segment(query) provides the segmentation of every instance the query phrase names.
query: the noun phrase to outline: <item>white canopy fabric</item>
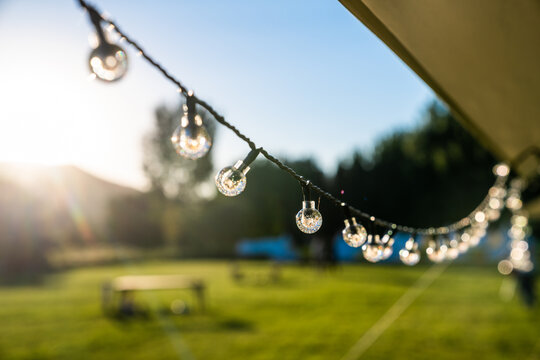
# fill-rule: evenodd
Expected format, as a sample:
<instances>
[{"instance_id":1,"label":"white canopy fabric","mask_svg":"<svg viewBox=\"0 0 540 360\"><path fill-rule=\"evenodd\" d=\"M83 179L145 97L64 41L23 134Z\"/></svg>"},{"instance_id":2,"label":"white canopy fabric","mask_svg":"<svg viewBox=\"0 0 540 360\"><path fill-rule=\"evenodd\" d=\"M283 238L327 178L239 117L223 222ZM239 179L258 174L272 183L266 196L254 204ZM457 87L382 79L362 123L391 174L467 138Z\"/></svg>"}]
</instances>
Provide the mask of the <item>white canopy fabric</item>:
<instances>
[{"instance_id":1,"label":"white canopy fabric","mask_svg":"<svg viewBox=\"0 0 540 360\"><path fill-rule=\"evenodd\" d=\"M528 178L539 176L540 169L540 0L339 0L345 7L386 44L446 102L461 123L501 160L512 162L519 157L520 161L513 167L523 176ZM540 213L540 201L536 201L536 212Z\"/></svg>"}]
</instances>

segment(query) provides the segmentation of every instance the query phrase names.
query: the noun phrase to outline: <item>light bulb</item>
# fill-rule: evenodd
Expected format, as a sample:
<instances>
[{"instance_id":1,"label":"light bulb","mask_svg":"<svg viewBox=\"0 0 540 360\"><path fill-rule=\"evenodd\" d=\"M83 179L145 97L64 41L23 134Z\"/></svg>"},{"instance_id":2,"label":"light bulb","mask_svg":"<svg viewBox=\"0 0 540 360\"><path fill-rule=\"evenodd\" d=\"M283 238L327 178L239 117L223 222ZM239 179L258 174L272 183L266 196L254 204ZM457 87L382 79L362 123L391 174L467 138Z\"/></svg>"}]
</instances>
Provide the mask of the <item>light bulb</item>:
<instances>
[{"instance_id":1,"label":"light bulb","mask_svg":"<svg viewBox=\"0 0 540 360\"><path fill-rule=\"evenodd\" d=\"M466 230L469 234L469 238L468 243L470 247L474 247L478 246L484 236L485 236L486 232L485 228L483 224L474 224L476 225Z\"/></svg>"},{"instance_id":2,"label":"light bulb","mask_svg":"<svg viewBox=\"0 0 540 360\"><path fill-rule=\"evenodd\" d=\"M458 247L457 246L455 247L449 247L446 252L445 255L447 259L453 260L457 258L459 256L460 252Z\"/></svg>"},{"instance_id":3,"label":"light bulb","mask_svg":"<svg viewBox=\"0 0 540 360\"><path fill-rule=\"evenodd\" d=\"M100 14L93 8L87 8L90 19L94 26L96 31L96 42L97 46L90 52L89 61L90 70L101 80L109 82L115 81L123 77L127 70L128 65L127 56L124 50L120 47L114 44L110 43L105 34L101 25L103 20Z\"/></svg>"},{"instance_id":4,"label":"light bulb","mask_svg":"<svg viewBox=\"0 0 540 360\"><path fill-rule=\"evenodd\" d=\"M495 221L499 219L500 217L500 210L491 209L487 209L485 212L489 221Z\"/></svg>"},{"instance_id":5,"label":"light bulb","mask_svg":"<svg viewBox=\"0 0 540 360\"><path fill-rule=\"evenodd\" d=\"M415 241L413 235L405 242L405 248L400 250L399 255L401 261L405 264L409 266L413 266L417 264L420 260L420 252L418 248L418 243Z\"/></svg>"},{"instance_id":6,"label":"light bulb","mask_svg":"<svg viewBox=\"0 0 540 360\"><path fill-rule=\"evenodd\" d=\"M405 249L401 249L399 252L399 258L404 265L412 266L417 264L420 260L420 251L418 248L418 242L414 241L414 237L411 236L405 243Z\"/></svg>"},{"instance_id":7,"label":"light bulb","mask_svg":"<svg viewBox=\"0 0 540 360\"><path fill-rule=\"evenodd\" d=\"M459 246L459 242L455 233L452 238L448 243L447 248L445 255L447 259L454 260L458 257L460 253Z\"/></svg>"},{"instance_id":8,"label":"light bulb","mask_svg":"<svg viewBox=\"0 0 540 360\"><path fill-rule=\"evenodd\" d=\"M240 159L234 166L230 167L225 167L216 175L215 182L219 192L227 196L234 196L238 195L243 192L246 186L246 175L250 168L247 166L243 167L244 163Z\"/></svg>"},{"instance_id":9,"label":"light bulb","mask_svg":"<svg viewBox=\"0 0 540 360\"><path fill-rule=\"evenodd\" d=\"M517 214L512 216L511 218L511 222L512 224L520 227L524 227L527 226L528 222L528 216L525 215L521 213L517 213Z\"/></svg>"},{"instance_id":10,"label":"light bulb","mask_svg":"<svg viewBox=\"0 0 540 360\"><path fill-rule=\"evenodd\" d=\"M474 218L477 223L484 223L486 220L486 216L484 212L480 211L479 211L475 213Z\"/></svg>"},{"instance_id":11,"label":"light bulb","mask_svg":"<svg viewBox=\"0 0 540 360\"><path fill-rule=\"evenodd\" d=\"M322 225L322 221L323 221L321 213L315 208L315 201L302 201L302 209L297 213L296 218L296 222L297 226L302 232L310 234L314 233L318 231Z\"/></svg>"},{"instance_id":12,"label":"light bulb","mask_svg":"<svg viewBox=\"0 0 540 360\"><path fill-rule=\"evenodd\" d=\"M461 234L459 243L458 248L461 254L467 251L471 246L471 238L472 238L470 229L467 229Z\"/></svg>"},{"instance_id":13,"label":"light bulb","mask_svg":"<svg viewBox=\"0 0 540 360\"><path fill-rule=\"evenodd\" d=\"M490 188L488 193L491 197L495 197L501 199L505 197L507 192L506 191L505 189L499 186L494 186Z\"/></svg>"},{"instance_id":14,"label":"light bulb","mask_svg":"<svg viewBox=\"0 0 540 360\"><path fill-rule=\"evenodd\" d=\"M127 70L128 65L127 56L124 50L120 47L114 44L111 44L107 42L102 42L90 53L89 60L90 70L100 79L109 82L118 80L124 76Z\"/></svg>"},{"instance_id":15,"label":"light bulb","mask_svg":"<svg viewBox=\"0 0 540 360\"><path fill-rule=\"evenodd\" d=\"M498 210L502 208L503 204L500 198L496 197L491 197L488 203L488 204L491 209Z\"/></svg>"},{"instance_id":16,"label":"light bulb","mask_svg":"<svg viewBox=\"0 0 540 360\"><path fill-rule=\"evenodd\" d=\"M503 275L507 275L511 274L514 268L512 262L506 259L504 260L502 260L499 262L497 267L499 272Z\"/></svg>"},{"instance_id":17,"label":"light bulb","mask_svg":"<svg viewBox=\"0 0 540 360\"><path fill-rule=\"evenodd\" d=\"M383 248L382 253L381 260L385 260L389 258L393 253L393 249L394 239L390 234L386 234L381 238L380 242Z\"/></svg>"},{"instance_id":18,"label":"light bulb","mask_svg":"<svg viewBox=\"0 0 540 360\"><path fill-rule=\"evenodd\" d=\"M353 216L350 221L348 219L344 219L345 227L342 232L343 238L348 246L356 248L362 246L365 242L367 238L367 232L364 226L357 224L356 220Z\"/></svg>"},{"instance_id":19,"label":"light bulb","mask_svg":"<svg viewBox=\"0 0 540 360\"><path fill-rule=\"evenodd\" d=\"M364 258L368 261L373 263L377 262L381 260L383 256L383 247L380 243L379 235L375 235L375 240L371 234L370 234L366 243L362 246L363 254Z\"/></svg>"},{"instance_id":20,"label":"light bulb","mask_svg":"<svg viewBox=\"0 0 540 360\"><path fill-rule=\"evenodd\" d=\"M448 247L444 246L439 246L439 244L433 240L432 240L426 250L426 254L427 254L429 260L435 263L439 263L443 261L445 258L445 253Z\"/></svg>"},{"instance_id":21,"label":"light bulb","mask_svg":"<svg viewBox=\"0 0 540 360\"><path fill-rule=\"evenodd\" d=\"M414 237L411 236L406 242L405 245L405 249L410 251L411 250L416 246L416 249L418 246L416 242L415 243Z\"/></svg>"},{"instance_id":22,"label":"light bulb","mask_svg":"<svg viewBox=\"0 0 540 360\"><path fill-rule=\"evenodd\" d=\"M495 165L493 168L493 173L498 176L504 177L509 175L510 170L509 166L503 163L502 163Z\"/></svg>"},{"instance_id":23,"label":"light bulb","mask_svg":"<svg viewBox=\"0 0 540 360\"><path fill-rule=\"evenodd\" d=\"M405 265L412 266L416 265L420 260L420 252L418 249L417 245L412 249L401 249L399 253L400 259Z\"/></svg>"},{"instance_id":24,"label":"light bulb","mask_svg":"<svg viewBox=\"0 0 540 360\"><path fill-rule=\"evenodd\" d=\"M247 183L246 174L250 169L249 165L255 160L260 151L259 149L253 149L246 157L244 160L240 160L233 166L223 168L215 177L215 182L219 192L226 196L230 196L230 197L238 195L244 191Z\"/></svg>"},{"instance_id":25,"label":"light bulb","mask_svg":"<svg viewBox=\"0 0 540 360\"><path fill-rule=\"evenodd\" d=\"M439 263L443 261L445 259L445 255L443 251L441 249L427 248L426 251L427 257L428 255L429 260L435 263Z\"/></svg>"},{"instance_id":26,"label":"light bulb","mask_svg":"<svg viewBox=\"0 0 540 360\"><path fill-rule=\"evenodd\" d=\"M202 157L207 154L210 149L212 144L212 140L203 124L200 116L196 114L195 103L192 96L188 96L186 103L184 115L181 120L181 124L176 128L171 138L171 141L177 153L186 158L194 160Z\"/></svg>"},{"instance_id":27,"label":"light bulb","mask_svg":"<svg viewBox=\"0 0 540 360\"><path fill-rule=\"evenodd\" d=\"M506 200L506 207L510 209L511 210L518 210L522 208L522 201L519 196L512 194Z\"/></svg>"},{"instance_id":28,"label":"light bulb","mask_svg":"<svg viewBox=\"0 0 540 360\"><path fill-rule=\"evenodd\" d=\"M458 245L458 249L460 253L461 254L465 253L469 248L469 246L468 242L464 241L460 241Z\"/></svg>"},{"instance_id":29,"label":"light bulb","mask_svg":"<svg viewBox=\"0 0 540 360\"><path fill-rule=\"evenodd\" d=\"M388 245L384 246L383 247L383 251L382 255L381 260L385 260L389 258L393 253L393 247Z\"/></svg>"}]
</instances>

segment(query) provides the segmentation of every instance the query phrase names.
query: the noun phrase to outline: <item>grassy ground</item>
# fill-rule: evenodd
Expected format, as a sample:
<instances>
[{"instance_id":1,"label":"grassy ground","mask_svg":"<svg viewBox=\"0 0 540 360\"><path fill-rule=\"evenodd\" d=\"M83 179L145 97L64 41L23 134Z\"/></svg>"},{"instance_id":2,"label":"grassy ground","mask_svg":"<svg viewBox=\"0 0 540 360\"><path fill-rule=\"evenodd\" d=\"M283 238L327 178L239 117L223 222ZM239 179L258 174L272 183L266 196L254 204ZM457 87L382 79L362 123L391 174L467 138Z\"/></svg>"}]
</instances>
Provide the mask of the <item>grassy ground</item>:
<instances>
[{"instance_id":1,"label":"grassy ground","mask_svg":"<svg viewBox=\"0 0 540 360\"><path fill-rule=\"evenodd\" d=\"M428 268L414 267L369 265L345 266L333 272L318 272L309 267L285 266L282 270L282 281L266 284L270 270L266 263L245 263L241 266L247 276L244 284L237 284L231 278L229 265L224 262L156 262L81 269L48 277L41 285L0 287L0 359L320 359L341 359L358 340ZM459 267L452 265L424 292L411 305L363 354L362 359L540 359L540 311L523 308L518 299L503 302L499 295L503 278L492 268ZM136 274L176 274L190 274L203 278L208 286L208 310L202 314L195 310L186 315L172 315L167 309L172 300L179 298L194 306L195 302L189 291L146 292L137 295L137 300L152 309L148 319L113 320L103 316L100 307L100 289L102 282L117 275Z\"/></svg>"}]
</instances>

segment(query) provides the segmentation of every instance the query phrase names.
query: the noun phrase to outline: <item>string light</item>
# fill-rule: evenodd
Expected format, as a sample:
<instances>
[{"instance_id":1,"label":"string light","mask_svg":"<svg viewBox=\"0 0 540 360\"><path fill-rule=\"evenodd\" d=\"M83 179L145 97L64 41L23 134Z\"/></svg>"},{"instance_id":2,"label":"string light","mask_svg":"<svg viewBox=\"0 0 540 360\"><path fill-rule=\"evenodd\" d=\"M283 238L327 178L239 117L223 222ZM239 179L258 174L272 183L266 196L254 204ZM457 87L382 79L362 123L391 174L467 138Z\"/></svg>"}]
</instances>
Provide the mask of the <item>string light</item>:
<instances>
[{"instance_id":1,"label":"string light","mask_svg":"<svg viewBox=\"0 0 540 360\"><path fill-rule=\"evenodd\" d=\"M527 238L528 233L530 230L528 226L528 215L525 211L521 210L521 206L516 206L511 209L512 213L511 222L511 227L508 232L510 239L510 253L508 258L499 262L498 269L501 274L507 275L515 271L526 273L530 272L534 270L534 265L531 259L531 255ZM521 192L525 185L523 180L519 179L515 179L510 183L510 188L508 192L509 196L507 200L513 198L510 202L512 205L521 204Z\"/></svg>"},{"instance_id":2,"label":"string light","mask_svg":"<svg viewBox=\"0 0 540 360\"><path fill-rule=\"evenodd\" d=\"M364 226L358 224L355 218L351 216L350 211L348 207L345 203L342 203L342 207L345 213L345 217L344 221L345 227L342 232L343 239L347 245L354 248L361 247L365 242L367 238L367 232Z\"/></svg>"},{"instance_id":3,"label":"string light","mask_svg":"<svg viewBox=\"0 0 540 360\"><path fill-rule=\"evenodd\" d=\"M498 164L494 166L493 171L494 174L498 176L505 177L509 175L510 171L510 169L508 165L501 163L503 164Z\"/></svg>"},{"instance_id":4,"label":"string light","mask_svg":"<svg viewBox=\"0 0 540 360\"><path fill-rule=\"evenodd\" d=\"M384 248L380 241L380 235L378 234L372 235L374 234L369 234L366 243L362 247L363 255L366 260L373 263L379 262L383 257L383 252Z\"/></svg>"},{"instance_id":5,"label":"string light","mask_svg":"<svg viewBox=\"0 0 540 360\"><path fill-rule=\"evenodd\" d=\"M381 244L383 247L381 261L390 258L390 257L393 253L394 238L392 237L392 233L390 230L388 233L384 235L381 239Z\"/></svg>"},{"instance_id":6,"label":"string light","mask_svg":"<svg viewBox=\"0 0 540 360\"><path fill-rule=\"evenodd\" d=\"M123 49L107 40L101 25L105 23L109 32L115 32L121 41L131 45L139 55L151 64L176 86L177 91L187 98L180 126L174 132L171 139L177 153L189 159L199 159L211 149L212 142L196 110L196 105L202 106L213 116L216 121L229 129L238 137L249 145L252 150L243 161L239 161L233 166L222 169L217 175L215 180L219 191L226 196L236 196L244 190L246 185L246 174L249 170L249 164L260 154L297 180L303 186L304 196L302 208L296 216L296 222L299 229L306 233L313 233L319 230L322 224L322 216L311 197L312 190L328 200L335 205L346 208L345 227L342 232L344 241L351 247L362 247L363 255L368 261L375 262L392 256L394 240L392 236L394 231L424 235L424 240L428 245L425 252L431 261L440 262L446 259L452 260L478 244L485 235L489 222L499 219L504 205L513 212L512 225L509 231L512 242L511 258L499 266L507 270L511 266L525 271L533 265L529 258L528 245L525 240L527 229L526 214L520 211L523 205L521 198L523 183L515 178L507 194L506 183L511 168L505 164L497 164L493 169L496 179L483 201L467 216L449 225L435 228L416 228L392 223L372 216L353 207L344 204L336 197L307 180L261 147L257 147L255 143L222 116L207 103L186 91L186 87L157 62L143 51L140 45L130 38L112 21L106 18L84 0L76 0L87 11L96 30L99 45L91 52L89 63L94 76L105 81L114 81L122 78L127 70L127 56ZM399 252L400 260L406 265L414 265L420 261L419 243L412 235ZM356 221L356 217L371 221L372 227L377 226L392 230L381 237L373 231L368 236L366 229ZM447 238L452 233L452 239Z\"/></svg>"},{"instance_id":7,"label":"string light","mask_svg":"<svg viewBox=\"0 0 540 360\"><path fill-rule=\"evenodd\" d=\"M457 237L454 233L452 237L448 243L447 242L446 258L449 260L454 260L460 255L459 244Z\"/></svg>"},{"instance_id":8,"label":"string light","mask_svg":"<svg viewBox=\"0 0 540 360\"><path fill-rule=\"evenodd\" d=\"M445 260L446 256L446 253L445 255L447 249L446 245L441 244L441 240L439 239L435 240L437 239L430 238L428 241L428 246L426 249L426 254L429 260L435 263L440 263Z\"/></svg>"},{"instance_id":9,"label":"string light","mask_svg":"<svg viewBox=\"0 0 540 360\"><path fill-rule=\"evenodd\" d=\"M459 236L458 249L461 255L462 254L468 251L469 247L468 239L471 237L468 234L464 233L463 233Z\"/></svg>"},{"instance_id":10,"label":"string light","mask_svg":"<svg viewBox=\"0 0 540 360\"><path fill-rule=\"evenodd\" d=\"M110 82L118 80L124 76L127 70L128 64L127 56L124 50L117 45L110 43L107 39L101 25L102 17L94 8L88 8L90 18L95 28L98 39L97 47L90 52L89 61L90 70L100 79L104 81Z\"/></svg>"},{"instance_id":11,"label":"string light","mask_svg":"<svg viewBox=\"0 0 540 360\"><path fill-rule=\"evenodd\" d=\"M247 184L246 175L250 169L249 165L256 159L260 151L259 149L253 149L246 157L244 160L240 160L233 166L225 167L216 175L215 180L216 185L219 192L226 196L236 196L243 192Z\"/></svg>"},{"instance_id":12,"label":"string light","mask_svg":"<svg viewBox=\"0 0 540 360\"><path fill-rule=\"evenodd\" d=\"M187 96L186 103L183 108L184 110L184 115L181 120L181 124L177 127L172 136L171 140L177 153L185 158L194 160L202 157L207 154L211 147L212 143L211 139L206 129L203 124L202 119L196 112L196 104L192 94Z\"/></svg>"},{"instance_id":13,"label":"string light","mask_svg":"<svg viewBox=\"0 0 540 360\"><path fill-rule=\"evenodd\" d=\"M470 214L462 219L452 224L437 228L415 228L402 225L398 225L378 218L374 220L378 225L388 228L392 228L397 231L426 235L428 234L433 235L448 234L449 232L463 229L470 225ZM187 89L180 81L175 78L162 66L142 50L141 46L123 32L118 25L111 20L101 17L101 21L114 26L113 29L124 41L134 47L136 51L165 77L175 85L179 92L188 97ZM242 133L233 125L228 122L210 105L204 101L192 95L194 102L206 109L214 118L216 121L234 132L234 134L247 143L252 148L257 148L256 144L250 139ZM301 183L308 181L263 148L259 148L262 155L267 159ZM494 187L504 189L504 185L506 181L506 176L500 175L509 172L509 166L504 165L495 169L497 177ZM343 202L331 194L312 183L310 187L320 195L328 200L332 203L339 206ZM350 211L357 217L365 219L370 219L371 215L350 206ZM85 0L77 0L82 7L90 12L95 12L98 14L93 6L89 5Z\"/></svg>"},{"instance_id":14,"label":"string light","mask_svg":"<svg viewBox=\"0 0 540 360\"><path fill-rule=\"evenodd\" d=\"M312 234L316 232L321 228L323 219L321 214L315 206L315 201L311 201L311 192L310 185L309 181L304 185L302 187L304 200L302 202L302 208L296 215L296 223L298 228L303 232L308 234Z\"/></svg>"},{"instance_id":15,"label":"string light","mask_svg":"<svg viewBox=\"0 0 540 360\"><path fill-rule=\"evenodd\" d=\"M417 243L412 235L405 244L405 248L400 250L399 253L400 259L405 265L412 266L416 265L420 261L421 255L419 248L418 241Z\"/></svg>"}]
</instances>

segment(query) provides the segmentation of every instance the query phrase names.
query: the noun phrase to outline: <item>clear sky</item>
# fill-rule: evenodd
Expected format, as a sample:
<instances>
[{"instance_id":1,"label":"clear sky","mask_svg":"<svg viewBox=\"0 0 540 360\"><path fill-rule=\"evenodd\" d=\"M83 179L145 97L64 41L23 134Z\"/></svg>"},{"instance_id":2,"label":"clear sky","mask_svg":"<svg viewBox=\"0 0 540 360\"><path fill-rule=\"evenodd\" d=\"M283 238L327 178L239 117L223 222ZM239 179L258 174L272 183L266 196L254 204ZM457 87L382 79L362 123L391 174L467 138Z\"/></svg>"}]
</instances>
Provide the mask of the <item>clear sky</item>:
<instances>
[{"instance_id":1,"label":"clear sky","mask_svg":"<svg viewBox=\"0 0 540 360\"><path fill-rule=\"evenodd\" d=\"M290 158L313 157L326 171L333 171L337 162L356 149L369 149L379 137L397 127L407 127L417 122L421 111L434 94L415 74L336 0L223 1L219 0L176 1L126 0L93 0L94 5L110 14L128 34L140 42L145 50L256 142L278 156L285 155ZM112 181L142 188L146 183L141 169L142 137L152 128L154 108L160 104L179 105L179 97L172 85L127 47L130 64L128 75L118 83L108 84L88 80L88 64L90 23L74 0L0 0L0 161L52 164L72 164ZM217 168L233 163L248 152L247 146L224 128L220 128L213 149Z\"/></svg>"}]
</instances>

